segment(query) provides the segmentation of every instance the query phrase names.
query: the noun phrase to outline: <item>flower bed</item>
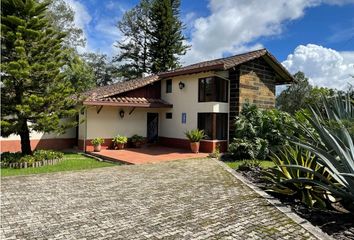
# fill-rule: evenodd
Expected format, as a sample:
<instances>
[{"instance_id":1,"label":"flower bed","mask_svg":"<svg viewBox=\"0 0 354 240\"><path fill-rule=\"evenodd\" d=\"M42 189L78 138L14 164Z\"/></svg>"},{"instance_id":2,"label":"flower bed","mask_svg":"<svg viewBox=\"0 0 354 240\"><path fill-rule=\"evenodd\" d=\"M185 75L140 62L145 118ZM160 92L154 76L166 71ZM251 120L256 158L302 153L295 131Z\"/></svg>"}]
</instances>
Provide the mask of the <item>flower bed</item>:
<instances>
[{"instance_id":1,"label":"flower bed","mask_svg":"<svg viewBox=\"0 0 354 240\"><path fill-rule=\"evenodd\" d=\"M54 165L60 162L63 158L63 153L54 151L42 150L38 150L33 153L33 155L23 155L23 154L19 152L15 153L6 152L1 154L1 167L4 168L18 168L39 167L49 165Z\"/></svg>"}]
</instances>

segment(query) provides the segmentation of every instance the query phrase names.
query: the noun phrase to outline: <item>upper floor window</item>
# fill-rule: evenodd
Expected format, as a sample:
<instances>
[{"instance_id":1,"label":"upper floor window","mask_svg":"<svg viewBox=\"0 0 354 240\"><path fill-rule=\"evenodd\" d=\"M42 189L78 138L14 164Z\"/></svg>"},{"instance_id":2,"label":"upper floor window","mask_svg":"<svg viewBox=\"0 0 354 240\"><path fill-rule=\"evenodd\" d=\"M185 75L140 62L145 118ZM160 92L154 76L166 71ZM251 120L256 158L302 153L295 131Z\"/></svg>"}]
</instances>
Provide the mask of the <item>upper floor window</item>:
<instances>
[{"instance_id":1,"label":"upper floor window","mask_svg":"<svg viewBox=\"0 0 354 240\"><path fill-rule=\"evenodd\" d=\"M208 77L206 78L200 78L199 81L199 102L227 102L228 100L228 81L224 79L217 77Z\"/></svg>"},{"instance_id":2,"label":"upper floor window","mask_svg":"<svg viewBox=\"0 0 354 240\"><path fill-rule=\"evenodd\" d=\"M167 79L166 82L166 93L172 93L172 79Z\"/></svg>"}]
</instances>

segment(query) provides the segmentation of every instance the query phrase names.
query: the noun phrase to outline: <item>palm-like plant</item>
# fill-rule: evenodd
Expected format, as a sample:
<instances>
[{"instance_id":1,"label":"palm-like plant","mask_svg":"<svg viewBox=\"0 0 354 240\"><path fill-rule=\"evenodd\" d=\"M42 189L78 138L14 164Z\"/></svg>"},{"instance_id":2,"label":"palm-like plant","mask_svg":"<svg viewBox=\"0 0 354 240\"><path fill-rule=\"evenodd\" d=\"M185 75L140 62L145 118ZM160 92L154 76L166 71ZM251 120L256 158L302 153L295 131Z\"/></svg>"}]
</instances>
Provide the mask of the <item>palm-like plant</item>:
<instances>
[{"instance_id":1,"label":"palm-like plant","mask_svg":"<svg viewBox=\"0 0 354 240\"><path fill-rule=\"evenodd\" d=\"M333 179L332 175L328 172L326 167L316 162L316 156L309 151L302 149L299 147L292 147L288 145L271 156L271 159L274 163L276 167L263 171L263 179L272 184L271 185L270 191L276 192L285 195L289 195L301 199L302 202L311 207L315 206L325 208L329 203L335 200L331 194L333 192L340 193L342 190L339 184Z\"/></svg>"},{"instance_id":2,"label":"palm-like plant","mask_svg":"<svg viewBox=\"0 0 354 240\"><path fill-rule=\"evenodd\" d=\"M326 167L328 172L341 187L341 191L332 192L337 196L342 198L344 202L354 205L354 151L353 136L350 135L348 130L343 124L341 118L350 119L354 111L354 104L350 98L339 95L339 96L329 100L324 99L324 107L325 111L321 111L317 108L310 107L310 113L303 115L309 122L317 134L315 135L302 124L298 123L301 130L308 136L304 138L296 138L292 141L299 146L306 149L317 156L318 163ZM337 127L330 127L334 125Z\"/></svg>"}]
</instances>

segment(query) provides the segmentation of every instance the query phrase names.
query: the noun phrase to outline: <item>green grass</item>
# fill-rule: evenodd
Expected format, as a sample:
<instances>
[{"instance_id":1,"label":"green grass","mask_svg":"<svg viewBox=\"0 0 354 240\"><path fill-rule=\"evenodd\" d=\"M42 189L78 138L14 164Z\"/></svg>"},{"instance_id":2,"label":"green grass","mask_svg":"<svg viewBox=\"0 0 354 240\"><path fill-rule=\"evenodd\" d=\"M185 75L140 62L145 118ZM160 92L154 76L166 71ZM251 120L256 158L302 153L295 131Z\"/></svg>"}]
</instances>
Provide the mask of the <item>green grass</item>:
<instances>
[{"instance_id":1,"label":"green grass","mask_svg":"<svg viewBox=\"0 0 354 240\"><path fill-rule=\"evenodd\" d=\"M106 162L101 162L91 158L85 156L80 154L64 154L64 160L59 163L55 165L51 165L35 168L25 168L21 169L5 168L1 169L1 177L22 175L35 174L48 173L66 171L80 170L97 168L113 166L118 165Z\"/></svg>"},{"instance_id":2,"label":"green grass","mask_svg":"<svg viewBox=\"0 0 354 240\"><path fill-rule=\"evenodd\" d=\"M261 160L260 162L260 166L265 169L267 168L271 168L271 167L275 166L273 162L271 161ZM237 170L240 165L243 162L241 161L236 161L232 162L225 162L230 168L235 169Z\"/></svg>"}]
</instances>

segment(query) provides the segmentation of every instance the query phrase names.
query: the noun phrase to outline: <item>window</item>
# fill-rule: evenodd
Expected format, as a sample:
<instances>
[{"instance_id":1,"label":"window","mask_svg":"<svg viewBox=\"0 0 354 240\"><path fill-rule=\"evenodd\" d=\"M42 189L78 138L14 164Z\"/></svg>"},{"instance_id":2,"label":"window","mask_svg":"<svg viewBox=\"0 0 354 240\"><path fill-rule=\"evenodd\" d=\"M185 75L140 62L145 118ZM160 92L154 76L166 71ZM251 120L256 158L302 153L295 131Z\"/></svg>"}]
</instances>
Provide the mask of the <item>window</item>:
<instances>
[{"instance_id":1,"label":"window","mask_svg":"<svg viewBox=\"0 0 354 240\"><path fill-rule=\"evenodd\" d=\"M227 140L228 119L228 114L226 113L198 113L198 129L204 130L205 134L207 135L206 139L219 140Z\"/></svg>"},{"instance_id":2,"label":"window","mask_svg":"<svg viewBox=\"0 0 354 240\"><path fill-rule=\"evenodd\" d=\"M206 77L208 78L203 78L199 79L199 102L209 102L213 101L218 102L227 102L228 100L228 81L224 79L217 77Z\"/></svg>"},{"instance_id":3,"label":"window","mask_svg":"<svg viewBox=\"0 0 354 240\"><path fill-rule=\"evenodd\" d=\"M166 93L172 93L172 81L173 80L170 79L166 80Z\"/></svg>"},{"instance_id":4,"label":"window","mask_svg":"<svg viewBox=\"0 0 354 240\"><path fill-rule=\"evenodd\" d=\"M166 119L172 119L172 114L173 113L170 112L166 113Z\"/></svg>"}]
</instances>

